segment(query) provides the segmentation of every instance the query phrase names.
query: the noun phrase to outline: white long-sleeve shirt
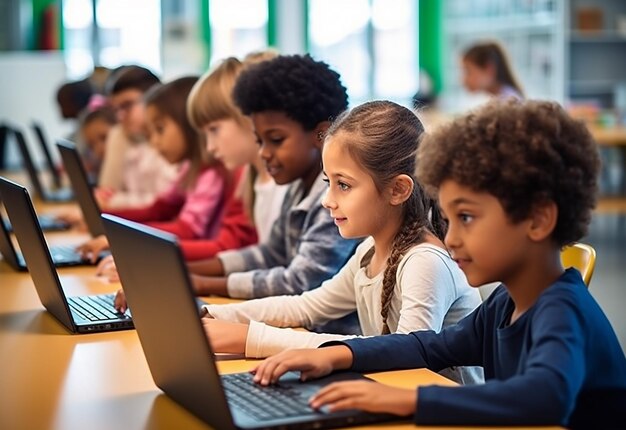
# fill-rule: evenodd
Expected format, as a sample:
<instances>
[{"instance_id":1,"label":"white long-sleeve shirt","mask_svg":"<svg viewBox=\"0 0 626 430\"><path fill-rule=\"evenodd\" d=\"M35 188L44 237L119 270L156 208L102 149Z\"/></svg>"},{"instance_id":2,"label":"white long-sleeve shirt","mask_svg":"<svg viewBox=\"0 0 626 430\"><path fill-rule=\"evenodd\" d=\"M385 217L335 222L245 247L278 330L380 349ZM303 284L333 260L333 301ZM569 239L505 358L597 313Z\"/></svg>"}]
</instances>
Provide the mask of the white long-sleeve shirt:
<instances>
[{"instance_id":1,"label":"white long-sleeve shirt","mask_svg":"<svg viewBox=\"0 0 626 430\"><path fill-rule=\"evenodd\" d=\"M207 311L213 318L250 324L248 334L245 353L247 357L266 357L290 348L315 348L327 341L348 339L356 336L316 333L286 329L281 327L309 327L342 317L356 309L363 335L372 336L382 334L381 297L384 271L371 278L367 276L366 268L360 268L362 258L373 245L373 239L368 237L358 248L346 265L331 279L324 282L320 287L297 296L276 296L230 305L206 305ZM481 302L478 291L470 287L463 273L445 250L426 242L412 247L400 261L396 274L396 283L387 319L391 333L404 333L424 329L439 331L443 328L452 325L473 311ZM480 382L482 377L479 371L470 368L461 372L456 371L450 376L460 382Z\"/></svg>"}]
</instances>

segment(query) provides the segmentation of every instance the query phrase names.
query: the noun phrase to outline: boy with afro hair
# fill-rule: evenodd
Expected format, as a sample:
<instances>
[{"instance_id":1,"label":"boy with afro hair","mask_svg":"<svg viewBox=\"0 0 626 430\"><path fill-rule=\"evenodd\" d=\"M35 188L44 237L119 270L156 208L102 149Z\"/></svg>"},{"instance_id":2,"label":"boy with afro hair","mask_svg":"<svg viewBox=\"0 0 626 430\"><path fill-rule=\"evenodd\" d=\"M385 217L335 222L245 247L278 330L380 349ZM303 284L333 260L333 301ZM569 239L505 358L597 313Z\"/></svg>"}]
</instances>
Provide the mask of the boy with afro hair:
<instances>
[{"instance_id":1,"label":"boy with afro hair","mask_svg":"<svg viewBox=\"0 0 626 430\"><path fill-rule=\"evenodd\" d=\"M492 103L437 130L420 142L417 176L421 183L436 193L449 225L445 243L473 286L499 281L503 284L471 315L441 332L422 331L329 343L316 350L287 351L266 360L256 370L255 380L262 384L272 383L286 370L301 370L303 379L318 377L339 369L367 372L424 367L436 371L449 366L484 366L486 384L460 387L423 386L413 390L390 387L378 383L344 382L326 387L311 398L311 407L327 406L332 410L352 408L410 416L421 425L558 425L573 428L626 428L626 359L608 319L589 292L577 269L561 267L560 249L584 236L596 201L599 160L596 145L583 123L571 119L557 103L540 101Z\"/></svg>"},{"instance_id":2,"label":"boy with afro hair","mask_svg":"<svg viewBox=\"0 0 626 430\"><path fill-rule=\"evenodd\" d=\"M283 56L251 66L239 76L233 92L234 100L242 112L251 118L259 144L261 156L269 173L277 184L289 184L279 217L273 225L269 238L266 242L239 250L221 252L213 259L190 264L190 270L198 275L193 278L197 294L217 294L240 298L251 298L300 293L320 286L323 281L333 276L345 263L353 253L359 241L342 239L329 213L320 203L326 191L321 165L321 150L325 133L333 120L347 108L347 94L338 74L325 63L315 60L308 55Z\"/></svg>"}]
</instances>

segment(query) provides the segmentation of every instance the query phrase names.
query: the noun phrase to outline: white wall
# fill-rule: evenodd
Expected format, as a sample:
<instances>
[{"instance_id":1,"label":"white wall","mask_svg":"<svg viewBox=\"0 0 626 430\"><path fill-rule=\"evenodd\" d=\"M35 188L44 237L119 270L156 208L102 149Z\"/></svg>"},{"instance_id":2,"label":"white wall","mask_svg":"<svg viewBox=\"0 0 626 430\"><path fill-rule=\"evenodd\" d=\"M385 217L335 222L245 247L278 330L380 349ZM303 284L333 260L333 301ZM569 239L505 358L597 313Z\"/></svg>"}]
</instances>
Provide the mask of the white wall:
<instances>
[{"instance_id":1,"label":"white wall","mask_svg":"<svg viewBox=\"0 0 626 430\"><path fill-rule=\"evenodd\" d=\"M24 130L29 146L39 163L42 158L31 127L31 121L36 120L41 122L50 143L59 137L67 136L72 130L72 123L62 120L56 101L56 89L66 81L66 70L62 54L58 52L0 52L0 122L7 122L20 126ZM6 162L10 165L21 165L21 161L17 154L15 145L9 145ZM57 156L55 150L52 155Z\"/></svg>"}]
</instances>

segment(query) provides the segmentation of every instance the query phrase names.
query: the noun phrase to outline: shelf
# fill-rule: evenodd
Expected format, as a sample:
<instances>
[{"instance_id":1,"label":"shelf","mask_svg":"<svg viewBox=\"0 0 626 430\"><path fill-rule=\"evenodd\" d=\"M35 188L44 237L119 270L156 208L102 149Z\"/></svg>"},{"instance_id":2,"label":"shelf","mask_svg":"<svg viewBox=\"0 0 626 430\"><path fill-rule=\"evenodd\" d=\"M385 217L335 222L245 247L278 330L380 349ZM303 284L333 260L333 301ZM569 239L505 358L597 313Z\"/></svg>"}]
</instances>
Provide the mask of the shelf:
<instances>
[{"instance_id":1,"label":"shelf","mask_svg":"<svg viewBox=\"0 0 626 430\"><path fill-rule=\"evenodd\" d=\"M502 32L508 33L515 30L534 31L540 31L552 34L557 23L555 17L550 14L539 14L535 15L523 14L518 15L500 16L471 17L469 18L447 18L445 31L452 35L457 34L478 34Z\"/></svg>"},{"instance_id":2,"label":"shelf","mask_svg":"<svg viewBox=\"0 0 626 430\"><path fill-rule=\"evenodd\" d=\"M613 31L586 32L576 31L571 31L569 39L571 43L618 43L626 43L626 35Z\"/></svg>"},{"instance_id":3,"label":"shelf","mask_svg":"<svg viewBox=\"0 0 626 430\"><path fill-rule=\"evenodd\" d=\"M571 92L577 94L613 94L618 81L608 80L573 80L568 82L568 86Z\"/></svg>"}]
</instances>

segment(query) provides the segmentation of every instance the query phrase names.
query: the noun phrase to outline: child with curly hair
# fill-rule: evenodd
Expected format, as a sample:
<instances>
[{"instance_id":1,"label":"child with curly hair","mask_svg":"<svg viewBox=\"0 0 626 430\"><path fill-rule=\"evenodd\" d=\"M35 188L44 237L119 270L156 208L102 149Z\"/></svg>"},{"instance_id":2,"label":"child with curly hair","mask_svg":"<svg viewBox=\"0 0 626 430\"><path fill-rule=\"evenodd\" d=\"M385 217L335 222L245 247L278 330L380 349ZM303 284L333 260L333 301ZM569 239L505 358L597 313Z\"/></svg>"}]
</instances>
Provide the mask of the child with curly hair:
<instances>
[{"instance_id":1,"label":"child with curly hair","mask_svg":"<svg viewBox=\"0 0 626 430\"><path fill-rule=\"evenodd\" d=\"M274 223L268 239L263 243L238 250L220 252L215 259L189 263L190 271L198 276L193 277L196 293L202 295L217 294L240 298L249 298L288 294L298 294L316 287L336 273L354 252L358 241L341 237L329 213L320 202L326 190L321 167L321 150L324 136L332 121L347 108L347 94L338 74L325 63L316 61L309 55L282 56L251 66L240 74L233 91L234 100L243 114L251 118L260 147L260 154L267 171L277 184L290 184L285 196L278 219Z\"/></svg>"},{"instance_id":2,"label":"child with curly hair","mask_svg":"<svg viewBox=\"0 0 626 430\"><path fill-rule=\"evenodd\" d=\"M577 269L561 267L560 248L579 240L585 234L596 199L599 162L597 147L585 125L572 119L557 103L537 101L523 102L512 101L488 105L441 128L422 140L418 154L417 178L434 191L449 222L445 243L473 286L501 280L502 284L478 309L457 324L439 332L421 331L325 344L323 349L286 351L268 359L256 368L255 380L263 385L273 382L287 370L301 370L303 379L318 377L340 369L366 372L425 367L435 371L450 366L483 365L486 384L457 387L424 386L417 389L392 388L378 383L348 382L330 385L313 396L310 403L315 409L326 405L332 410L354 408L413 417L416 423L426 425L558 425L570 428L626 428L626 359L608 319L588 291Z\"/></svg>"}]
</instances>

